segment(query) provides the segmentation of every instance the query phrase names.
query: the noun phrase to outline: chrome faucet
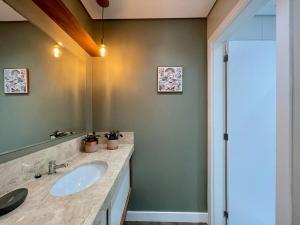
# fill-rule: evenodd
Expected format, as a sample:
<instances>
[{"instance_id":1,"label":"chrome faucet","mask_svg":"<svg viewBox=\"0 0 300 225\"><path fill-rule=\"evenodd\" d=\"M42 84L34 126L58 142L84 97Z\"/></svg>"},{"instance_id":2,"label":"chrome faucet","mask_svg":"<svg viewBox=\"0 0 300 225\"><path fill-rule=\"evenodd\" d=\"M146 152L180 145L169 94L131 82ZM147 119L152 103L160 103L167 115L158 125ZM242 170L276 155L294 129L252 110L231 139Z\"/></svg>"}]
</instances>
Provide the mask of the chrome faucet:
<instances>
[{"instance_id":1,"label":"chrome faucet","mask_svg":"<svg viewBox=\"0 0 300 225\"><path fill-rule=\"evenodd\" d=\"M51 174L56 173L56 169L62 168L64 167L65 169L68 165L68 163L65 163L57 165L55 160L51 160L50 162L49 160L49 167L48 165L49 171L48 169L48 174Z\"/></svg>"}]
</instances>

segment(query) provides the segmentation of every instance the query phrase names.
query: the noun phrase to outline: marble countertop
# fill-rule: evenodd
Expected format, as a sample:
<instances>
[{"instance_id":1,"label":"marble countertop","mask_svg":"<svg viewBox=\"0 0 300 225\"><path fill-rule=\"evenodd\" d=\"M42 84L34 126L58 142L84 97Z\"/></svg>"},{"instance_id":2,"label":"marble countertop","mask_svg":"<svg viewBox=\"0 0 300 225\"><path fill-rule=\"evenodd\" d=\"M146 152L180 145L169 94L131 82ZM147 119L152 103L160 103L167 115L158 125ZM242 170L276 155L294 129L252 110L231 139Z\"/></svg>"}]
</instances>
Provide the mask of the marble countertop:
<instances>
[{"instance_id":1,"label":"marble countertop","mask_svg":"<svg viewBox=\"0 0 300 225\"><path fill-rule=\"evenodd\" d=\"M0 217L0 225L42 225L92 225L95 219L109 207L113 192L117 185L120 178L125 171L125 165L129 160L133 152L133 144L121 144L118 150L113 151L103 150L103 146L99 146L99 151L92 153L81 153L75 158L68 162L69 166L66 168L58 169L56 174L51 175L45 174L39 179L31 180L23 185L29 192L26 200L20 207L6 215ZM94 161L103 161L108 164L108 168L103 178L88 188L80 192L68 196L60 197L56 197L49 194L49 190L58 178L79 165L85 163Z\"/></svg>"}]
</instances>

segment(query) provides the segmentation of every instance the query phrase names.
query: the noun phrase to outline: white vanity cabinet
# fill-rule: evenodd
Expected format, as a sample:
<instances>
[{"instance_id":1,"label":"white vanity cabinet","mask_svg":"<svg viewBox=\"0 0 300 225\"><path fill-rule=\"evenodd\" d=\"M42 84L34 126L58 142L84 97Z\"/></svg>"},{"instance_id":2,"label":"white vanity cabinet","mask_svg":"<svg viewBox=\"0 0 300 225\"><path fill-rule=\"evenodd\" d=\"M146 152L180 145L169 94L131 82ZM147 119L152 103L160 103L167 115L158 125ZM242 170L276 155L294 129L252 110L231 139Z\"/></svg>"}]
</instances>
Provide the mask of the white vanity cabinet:
<instances>
[{"instance_id":1,"label":"white vanity cabinet","mask_svg":"<svg viewBox=\"0 0 300 225\"><path fill-rule=\"evenodd\" d=\"M105 219L103 222L101 221L102 222L98 225L107 225L107 221Z\"/></svg>"},{"instance_id":2,"label":"white vanity cabinet","mask_svg":"<svg viewBox=\"0 0 300 225\"><path fill-rule=\"evenodd\" d=\"M122 220L124 211L127 210L127 202L129 197L130 191L130 165L128 162L125 167L125 170L121 177L113 194L110 206L111 207L106 210L108 211L99 212L99 213L96 219L93 224L94 225L121 225Z\"/></svg>"},{"instance_id":3,"label":"white vanity cabinet","mask_svg":"<svg viewBox=\"0 0 300 225\"><path fill-rule=\"evenodd\" d=\"M96 218L93 223L93 225L107 225L107 211L100 211L102 212L98 212L98 214Z\"/></svg>"},{"instance_id":4,"label":"white vanity cabinet","mask_svg":"<svg viewBox=\"0 0 300 225\"><path fill-rule=\"evenodd\" d=\"M129 162L126 166L125 172L120 181L115 192L114 193L111 204L110 215L110 224L108 225L120 225L123 215L124 210L126 210L127 204L126 206L128 196L130 192L130 171Z\"/></svg>"}]
</instances>

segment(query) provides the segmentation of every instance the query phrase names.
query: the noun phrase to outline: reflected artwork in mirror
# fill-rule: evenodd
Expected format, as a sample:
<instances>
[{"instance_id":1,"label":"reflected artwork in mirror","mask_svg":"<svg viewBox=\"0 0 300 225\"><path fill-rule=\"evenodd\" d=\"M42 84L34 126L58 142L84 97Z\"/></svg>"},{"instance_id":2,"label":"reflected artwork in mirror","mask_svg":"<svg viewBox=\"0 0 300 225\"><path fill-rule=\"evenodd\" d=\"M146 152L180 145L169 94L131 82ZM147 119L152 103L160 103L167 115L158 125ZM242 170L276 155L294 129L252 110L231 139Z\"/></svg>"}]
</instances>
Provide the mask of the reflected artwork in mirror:
<instances>
[{"instance_id":1,"label":"reflected artwork in mirror","mask_svg":"<svg viewBox=\"0 0 300 225\"><path fill-rule=\"evenodd\" d=\"M54 57L53 52L53 47L59 45L54 40L19 14L7 4L0 0L0 81L0 155L11 153L32 146L79 133L85 131L85 112L86 80L86 64L65 48L60 47L61 52L60 57Z\"/></svg>"},{"instance_id":2,"label":"reflected artwork in mirror","mask_svg":"<svg viewBox=\"0 0 300 225\"><path fill-rule=\"evenodd\" d=\"M15 69L4 69L3 75L4 89L4 93L7 94L28 94L29 92L29 84L28 69L24 68L24 69L13 68Z\"/></svg>"}]
</instances>

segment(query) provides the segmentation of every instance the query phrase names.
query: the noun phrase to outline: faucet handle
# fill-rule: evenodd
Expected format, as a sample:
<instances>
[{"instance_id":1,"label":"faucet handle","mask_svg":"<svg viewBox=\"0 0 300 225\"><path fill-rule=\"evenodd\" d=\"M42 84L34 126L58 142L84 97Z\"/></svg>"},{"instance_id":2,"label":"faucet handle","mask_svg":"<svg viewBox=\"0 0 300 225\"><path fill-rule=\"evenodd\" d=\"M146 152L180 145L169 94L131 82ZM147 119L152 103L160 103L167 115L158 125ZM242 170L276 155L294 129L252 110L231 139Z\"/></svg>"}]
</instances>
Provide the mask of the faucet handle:
<instances>
[{"instance_id":1,"label":"faucet handle","mask_svg":"<svg viewBox=\"0 0 300 225\"><path fill-rule=\"evenodd\" d=\"M68 163L67 162L62 164L57 165L55 160L51 160L50 162L49 160L48 173L49 174L51 174L56 173L56 169L58 169L64 167L66 168L68 165Z\"/></svg>"},{"instance_id":2,"label":"faucet handle","mask_svg":"<svg viewBox=\"0 0 300 225\"><path fill-rule=\"evenodd\" d=\"M56 163L56 161L54 160L50 160L49 163L49 165L55 165Z\"/></svg>"}]
</instances>

